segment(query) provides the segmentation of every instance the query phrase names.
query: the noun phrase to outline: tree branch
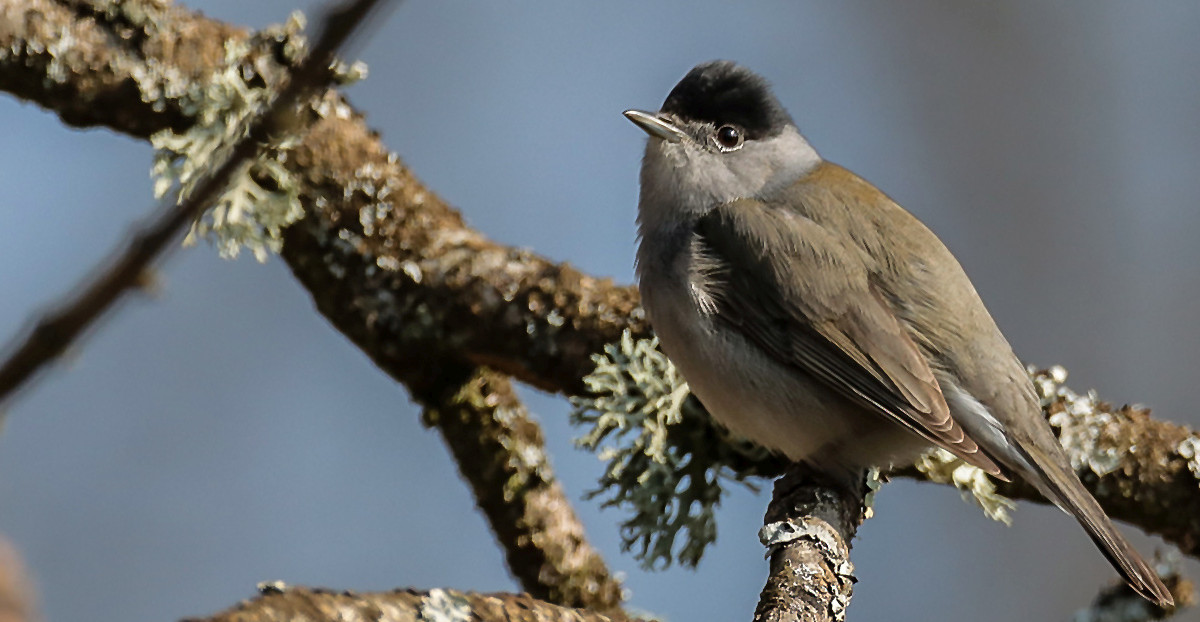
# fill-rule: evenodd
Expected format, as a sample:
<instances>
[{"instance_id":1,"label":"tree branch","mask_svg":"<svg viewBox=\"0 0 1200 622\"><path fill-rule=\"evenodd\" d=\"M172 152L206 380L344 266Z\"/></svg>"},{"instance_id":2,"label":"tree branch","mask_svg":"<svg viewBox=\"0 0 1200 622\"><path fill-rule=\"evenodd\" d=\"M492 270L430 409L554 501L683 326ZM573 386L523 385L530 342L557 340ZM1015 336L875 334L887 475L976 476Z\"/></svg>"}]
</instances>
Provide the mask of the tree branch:
<instances>
[{"instance_id":1,"label":"tree branch","mask_svg":"<svg viewBox=\"0 0 1200 622\"><path fill-rule=\"evenodd\" d=\"M466 373L454 349L427 349L437 360L410 356L414 350L403 350L405 364L389 370L428 406L427 414L444 435L506 552L510 568L526 590L553 602L605 612L619 610L623 590L587 542L580 524L544 456L539 427L527 418L508 381L492 372ZM15 65L24 69L11 72L20 78L0 83L13 88L41 88L32 99L49 106L58 106L77 123L130 124L124 129L144 135L162 129L137 115L102 117L107 111L128 109L108 100L116 84L152 87L126 93L143 102L169 91L186 92L185 84L168 84L167 79L204 81L208 74L192 66L187 74L161 64L175 59L171 51L199 46L208 52L208 73L225 63L222 41L210 38L214 33L244 38L246 34L161 3L124 2L121 9L78 1L50 4L34 0L20 16L13 5L6 5L0 40L17 53L0 59L0 77ZM375 1L360 2L348 12L333 14L311 54L268 111L264 111L224 166L179 206L157 221L152 232L137 236L113 269L97 280L80 301L41 324L52 329L37 330L0 373L0 388L17 385L43 361L64 348L72 333L77 334L123 290L182 225L192 221L232 169L252 156L256 146L267 141L266 129L279 126L277 114L327 82L334 49ZM339 172L347 161L361 164L343 150L333 149L341 158L312 162L312 145L324 150L324 140L348 127L341 123L322 124L322 111L345 109L345 103L332 94L308 109L308 119L287 119L288 123L316 123L311 141L295 155L326 172ZM65 65L74 88L63 90L51 82L27 79L30 68L49 72ZM256 50L244 61L260 69L270 50ZM373 143L358 118L351 123L358 139ZM158 101L149 106L182 113L187 108ZM333 184L316 181L343 197L344 177ZM57 44L84 42L78 54ZM79 100L92 102L86 114L73 108ZM159 114L156 122L169 123L185 118ZM298 262L327 274L331 266ZM383 165L392 158L376 150ZM318 193L312 194L315 203L326 199ZM57 336L47 346L46 335Z\"/></svg>"},{"instance_id":2,"label":"tree branch","mask_svg":"<svg viewBox=\"0 0 1200 622\"><path fill-rule=\"evenodd\" d=\"M183 130L195 120L181 109L181 99L167 95L181 92L166 79L194 82L208 76L223 62L225 41L247 39L248 33L243 29L205 18L168 2L132 2L124 14L114 4L79 0L19 0L0 3L0 88L55 112L65 124L82 127L104 126L144 139L164 128ZM164 71L150 71L152 65L159 65Z\"/></svg>"},{"instance_id":3,"label":"tree branch","mask_svg":"<svg viewBox=\"0 0 1200 622\"><path fill-rule=\"evenodd\" d=\"M598 552L586 541L583 526L555 476L546 453L540 427L527 414L507 378L487 370L470 370L438 365L447 381L435 386L410 386L417 400L425 406L424 422L438 428L505 552L508 566L525 590L535 597L561 606L583 608L599 613L617 616L621 609L623 589L610 573Z\"/></svg>"},{"instance_id":4,"label":"tree branch","mask_svg":"<svg viewBox=\"0 0 1200 622\"><path fill-rule=\"evenodd\" d=\"M409 622L440 620L451 622L474 620L485 622L624 622L633 620L621 614L607 615L549 604L526 595L496 594L483 594L436 589L425 592L398 590L389 592L361 593L304 588L268 584L260 587L260 595L210 618L194 618L187 622L293 622L297 620L337 620L341 622Z\"/></svg>"},{"instance_id":5,"label":"tree branch","mask_svg":"<svg viewBox=\"0 0 1200 622\"><path fill-rule=\"evenodd\" d=\"M850 543L864 517L864 489L854 491L826 484L801 465L793 465L775 483L772 500L766 513L760 537L770 552L770 572L754 616L754 622L823 622L844 620L854 581L853 566L849 557Z\"/></svg>"},{"instance_id":6,"label":"tree branch","mask_svg":"<svg viewBox=\"0 0 1200 622\"><path fill-rule=\"evenodd\" d=\"M103 266L82 290L43 318L25 338L13 344L0 365L0 404L32 378L41 368L58 357L126 292L137 286L143 273L171 241L180 237L182 229L199 217L243 166L257 156L271 137L295 129L291 117L292 108L328 85L334 74L331 69L337 51L381 0L354 0L330 11L321 27L313 49L299 66L286 74L284 86L265 108L256 115L243 134L230 148L227 156L201 177L191 192L177 201L168 201L149 223L131 238L124 249ZM24 24L39 22L27 12ZM26 45L15 49L28 51L36 48ZM49 69L54 63L47 61L44 68Z\"/></svg>"},{"instance_id":7,"label":"tree branch","mask_svg":"<svg viewBox=\"0 0 1200 622\"><path fill-rule=\"evenodd\" d=\"M288 164L301 178L309 216L287 231L284 257L327 317L387 371L407 365L411 348L446 348L477 365L491 367L547 391L574 393L584 390L580 379L591 367L589 356L630 328L640 336L649 332L633 289L585 275L565 264L555 264L529 252L497 245L464 225L460 215L419 182L380 142L354 110L332 93L312 111L315 125ZM177 98L223 67L221 37L246 40L248 34L161 1L131 0L120 4L124 13L150 16L138 24L96 8L106 3L23 0L6 3L0 27L0 88L46 107L77 125L98 125L142 137L164 128L180 129L192 123ZM268 51L246 61L256 66L273 63Z\"/></svg>"}]
</instances>

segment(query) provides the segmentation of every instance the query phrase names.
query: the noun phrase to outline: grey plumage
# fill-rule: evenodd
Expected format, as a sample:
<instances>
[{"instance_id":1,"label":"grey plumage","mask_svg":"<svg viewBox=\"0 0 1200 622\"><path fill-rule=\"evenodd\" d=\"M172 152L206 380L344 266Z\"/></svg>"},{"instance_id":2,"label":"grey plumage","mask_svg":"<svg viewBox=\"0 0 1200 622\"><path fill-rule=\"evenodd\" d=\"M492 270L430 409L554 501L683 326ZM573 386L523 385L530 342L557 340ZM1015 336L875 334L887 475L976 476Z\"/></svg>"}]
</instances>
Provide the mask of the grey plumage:
<instances>
[{"instance_id":1,"label":"grey plumage","mask_svg":"<svg viewBox=\"0 0 1200 622\"><path fill-rule=\"evenodd\" d=\"M733 431L839 478L854 479L867 467L906 464L934 444L1000 478L1021 477L1077 518L1133 588L1164 607L1172 602L1169 592L1140 556L1127 543L1078 480L1042 415L1030 380L957 261L931 231L884 194L848 170L820 159L760 77L734 64L720 61L697 66L676 86L658 113L628 112L627 116L650 134L640 179L638 277L645 308L664 348L710 413Z\"/></svg>"}]
</instances>

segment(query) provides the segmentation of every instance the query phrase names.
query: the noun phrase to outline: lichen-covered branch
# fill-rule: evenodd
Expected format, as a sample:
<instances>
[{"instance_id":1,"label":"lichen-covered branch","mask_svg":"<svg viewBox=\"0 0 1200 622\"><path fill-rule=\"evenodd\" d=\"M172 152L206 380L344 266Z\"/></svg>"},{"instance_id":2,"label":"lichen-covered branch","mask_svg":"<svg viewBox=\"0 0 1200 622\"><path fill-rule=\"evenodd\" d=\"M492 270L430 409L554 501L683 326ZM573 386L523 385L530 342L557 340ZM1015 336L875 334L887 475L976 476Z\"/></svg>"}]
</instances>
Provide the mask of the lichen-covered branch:
<instances>
[{"instance_id":1,"label":"lichen-covered branch","mask_svg":"<svg viewBox=\"0 0 1200 622\"><path fill-rule=\"evenodd\" d=\"M802 466L794 465L775 484L772 500L766 513L760 537L770 551L770 571L754 616L755 622L839 622L845 619L845 612L850 601L854 580L854 568L849 557L850 543L864 517L864 489L848 490L825 484Z\"/></svg>"},{"instance_id":2,"label":"lichen-covered branch","mask_svg":"<svg viewBox=\"0 0 1200 622\"><path fill-rule=\"evenodd\" d=\"M600 555L586 540L583 527L555 476L545 451L541 428L529 417L507 378L487 370L457 370L450 365L441 367L451 381L436 387L414 387L414 397L425 406L424 421L439 430L505 552L508 566L525 591L547 602L614 615L620 611L623 596L621 584L610 573Z\"/></svg>"},{"instance_id":3,"label":"lichen-covered branch","mask_svg":"<svg viewBox=\"0 0 1200 622\"><path fill-rule=\"evenodd\" d=\"M130 238L127 244L80 289L42 319L27 336L17 341L0 363L0 403L20 388L42 368L60 355L125 293L137 286L143 274L162 251L190 223L196 220L240 171L259 154L272 137L294 131L293 107L327 86L334 76L331 66L336 52L381 0L354 0L331 11L322 24L315 46L306 59L287 73L285 84L254 113L242 129L231 137L227 148L195 178L193 187L181 192L176 203L160 209L151 221ZM25 24L35 21L32 15L26 14ZM28 51L32 48L27 44L15 49ZM69 39L60 39L60 43L69 43Z\"/></svg>"},{"instance_id":4,"label":"lichen-covered branch","mask_svg":"<svg viewBox=\"0 0 1200 622\"><path fill-rule=\"evenodd\" d=\"M312 128L286 161L309 213L286 231L282 255L323 314L388 373L412 386L431 373L431 361L458 361L469 368L485 366L547 390L573 395L585 393L582 378L594 367L590 357L629 329L635 338L649 335L635 292L524 251L495 244L463 223L461 216L415 179L343 99L331 92L308 111ZM221 38L246 38L247 34L158 0L95 1L10 0L0 6L0 88L55 111L69 123L104 126L144 138L159 129L187 127L194 118L178 104L179 96L223 63ZM1189 429L1148 419L1142 411L1127 409L1088 419L1096 434L1068 434L1068 449L1076 443L1083 452L1098 450L1094 460L1084 456L1084 481L1110 513L1164 537L1195 557L1200 537L1200 441ZM1000 489L1005 494L1026 495L1020 487ZM1119 442L1115 463L1107 441Z\"/></svg>"},{"instance_id":5,"label":"lichen-covered branch","mask_svg":"<svg viewBox=\"0 0 1200 622\"><path fill-rule=\"evenodd\" d=\"M194 115L183 111L181 95L189 85L210 75L223 63L226 41L245 41L249 35L245 29L208 19L172 3L146 0L132 2L72 0L7 0L0 4L0 89L54 111L67 124L83 127L104 126L143 139L164 128L183 129L194 123Z\"/></svg>"},{"instance_id":6,"label":"lichen-covered branch","mask_svg":"<svg viewBox=\"0 0 1200 622\"><path fill-rule=\"evenodd\" d=\"M530 596L498 593L484 594L437 589L426 592L399 590L387 592L361 593L293 587L276 584L266 584L260 587L260 594L210 618L193 618L187 622L283 622L333 620L345 622L625 622L633 620L618 613L608 615L545 603Z\"/></svg>"},{"instance_id":7,"label":"lichen-covered branch","mask_svg":"<svg viewBox=\"0 0 1200 622\"><path fill-rule=\"evenodd\" d=\"M411 364L409 353L434 345L548 391L579 393L593 353L631 327L640 337L649 334L634 291L522 250L498 245L465 226L459 214L416 180L344 101L332 94L311 111L315 125L289 161L310 215L287 232L284 256L321 310L387 371ZM224 38L247 40L248 34L160 0L94 1L11 0L0 7L0 88L47 107L75 125L100 125L143 138L165 128L182 129L194 121L180 104L185 94L203 86L206 76L224 67ZM254 66L272 63L270 49L244 61Z\"/></svg>"},{"instance_id":8,"label":"lichen-covered branch","mask_svg":"<svg viewBox=\"0 0 1200 622\"><path fill-rule=\"evenodd\" d=\"M317 226L294 227L288 255L298 275L326 285L343 281L338 271L352 266L352 285L371 284L378 299L357 294L339 298L344 292L333 286L312 290L319 306L349 334L375 345L378 339L395 341L396 350L366 348L382 366L429 406L485 511L506 550L512 570L529 591L557 602L611 612L620 606L621 588L585 539L581 527L546 462L528 462L533 454L542 450L537 426L525 418L507 380L494 373L460 374L464 359L481 360L443 342L435 332L450 329L422 321L429 307L415 303L406 310L416 315L380 313L403 287L390 288L396 275L414 285L413 261L430 251L428 238L411 242L372 227L367 215L384 217L394 199L404 197L407 209L389 217L397 222L410 216L416 235L439 234L445 242L483 262L509 250L491 245L465 228L457 214L430 195L427 202L412 195L424 192L336 94L329 94L290 122L312 129L288 155L295 174L287 177L310 205L332 209L312 209ZM245 32L225 30L236 45L218 45L217 50L243 49L238 55L212 54L207 71L184 73L173 69L171 51L191 41L171 42L170 33L214 32L205 19L161 2L77 2L47 3L34 0L22 8L7 3L0 31L0 76L12 65L66 71L68 76L83 75L75 84L105 90L124 72L129 96L156 109L172 109L181 115L213 116L204 107L215 73L270 76L273 47L268 37L248 46ZM543 313L546 326L561 327L553 306L564 303L559 291L547 291L546 279L579 278L585 288L600 282L518 252L508 262L546 267L545 272L516 268L521 298L532 313ZM92 97L98 109L71 117L77 122L121 125L131 120L122 115L105 116L114 103L103 99L103 93L63 93L52 81L12 83L39 92L30 98L51 107L72 105L68 100ZM366 254L348 234L357 229L360 242L380 242L379 253ZM345 209L363 209L350 230L338 225ZM81 44L117 48L110 53L74 52L70 46ZM136 133L153 133L165 127L143 124L128 129ZM399 259L385 249L400 243L410 254ZM229 62L245 63L249 68L227 72ZM388 195L396 182L408 182L392 199ZM445 261L445 253L428 253L434 261ZM497 300L511 296L509 282ZM480 274L477 265L460 273ZM75 38L74 31L95 36ZM427 285L438 283L432 272ZM460 326L476 327L474 319Z\"/></svg>"}]
</instances>

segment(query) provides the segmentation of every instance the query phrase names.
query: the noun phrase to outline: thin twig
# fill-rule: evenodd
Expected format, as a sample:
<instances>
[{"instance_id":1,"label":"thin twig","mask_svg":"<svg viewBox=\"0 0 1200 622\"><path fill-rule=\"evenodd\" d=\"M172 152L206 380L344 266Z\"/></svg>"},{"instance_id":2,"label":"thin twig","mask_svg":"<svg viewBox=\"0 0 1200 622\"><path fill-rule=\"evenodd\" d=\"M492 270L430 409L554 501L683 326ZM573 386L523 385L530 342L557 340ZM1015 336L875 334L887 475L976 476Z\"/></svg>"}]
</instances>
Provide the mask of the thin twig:
<instances>
[{"instance_id":1,"label":"thin twig","mask_svg":"<svg viewBox=\"0 0 1200 622\"><path fill-rule=\"evenodd\" d=\"M193 221L208 207L245 163L256 157L271 137L293 125L289 115L295 105L327 87L333 76L331 68L337 50L351 37L377 5L386 0L354 0L330 9L322 23L317 42L305 60L291 72L291 76L274 100L254 118L247 133L233 146L228 157L200 180L190 195L173 203L168 201L152 220L133 235L125 248L113 257L78 295L69 298L45 315L25 337L14 342L0 367L0 405L4 403L51 361L55 360L128 291L137 286L151 263Z\"/></svg>"}]
</instances>

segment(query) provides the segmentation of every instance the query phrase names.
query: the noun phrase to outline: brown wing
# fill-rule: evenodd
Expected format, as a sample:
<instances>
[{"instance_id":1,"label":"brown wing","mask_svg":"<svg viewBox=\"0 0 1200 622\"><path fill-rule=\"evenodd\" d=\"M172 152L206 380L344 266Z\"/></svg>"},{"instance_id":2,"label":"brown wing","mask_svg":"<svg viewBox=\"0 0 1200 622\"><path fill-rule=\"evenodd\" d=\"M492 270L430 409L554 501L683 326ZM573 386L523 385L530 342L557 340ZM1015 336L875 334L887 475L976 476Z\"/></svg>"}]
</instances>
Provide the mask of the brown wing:
<instances>
[{"instance_id":1,"label":"brown wing","mask_svg":"<svg viewBox=\"0 0 1200 622\"><path fill-rule=\"evenodd\" d=\"M849 399L904 426L968 462L1002 478L1001 470L955 422L929 364L907 331L872 284L866 256L852 244L796 213L751 200L742 200L717 208L699 221L695 229L703 253L723 267L718 281L712 289L716 300L715 315L777 361L812 375Z\"/></svg>"}]
</instances>

